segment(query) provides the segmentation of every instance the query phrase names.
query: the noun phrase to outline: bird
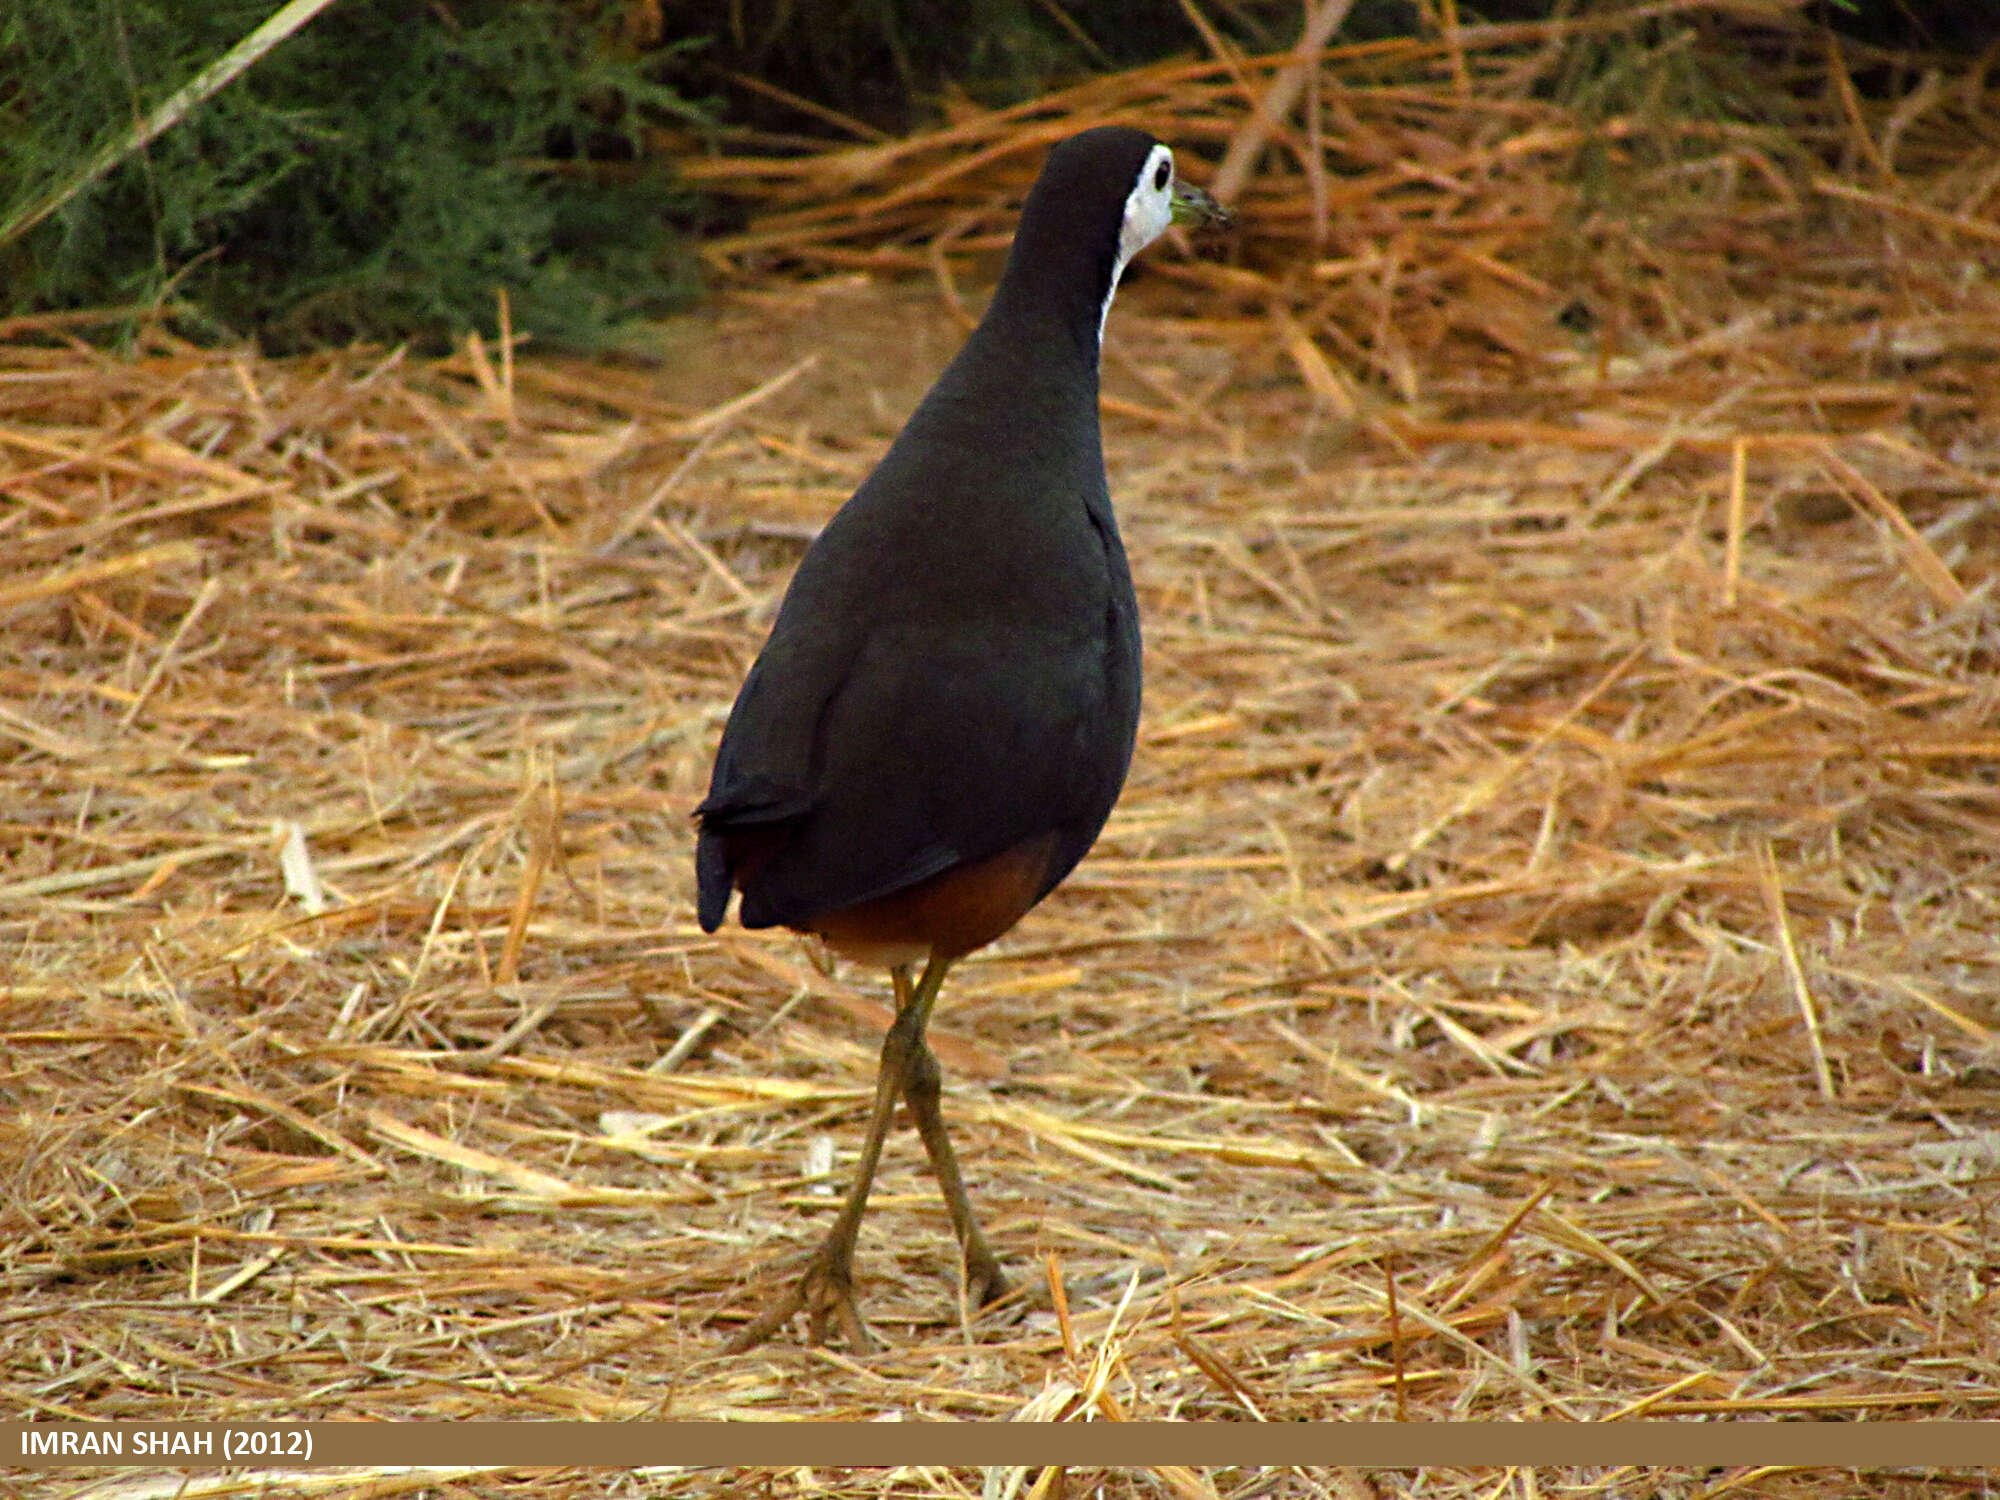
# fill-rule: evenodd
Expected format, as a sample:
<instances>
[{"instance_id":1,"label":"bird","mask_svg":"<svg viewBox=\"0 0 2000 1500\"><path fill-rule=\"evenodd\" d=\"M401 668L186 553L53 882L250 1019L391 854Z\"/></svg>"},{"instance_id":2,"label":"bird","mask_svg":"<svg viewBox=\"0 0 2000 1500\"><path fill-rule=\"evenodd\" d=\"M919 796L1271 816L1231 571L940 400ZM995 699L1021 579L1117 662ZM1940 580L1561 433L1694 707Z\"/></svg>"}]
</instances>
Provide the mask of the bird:
<instances>
[{"instance_id":1,"label":"bird","mask_svg":"<svg viewBox=\"0 0 2000 1500\"><path fill-rule=\"evenodd\" d=\"M883 1041L871 1115L854 1177L833 1226L795 1281L729 1341L726 1353L752 1349L805 1313L812 1343L825 1343L833 1323L856 1353L876 1347L855 1302L853 1259L871 1185L898 1098L906 1102L948 1209L973 1306L1004 1297L1009 1282L974 1216L941 1112L942 1073L924 1033L950 966L1008 931L1070 873L1097 838L1122 789L1134 749L1142 692L1138 604L1108 492L1099 419L1099 362L1106 315L1127 263L1171 224L1221 223L1227 216L1209 195L1177 176L1172 149L1142 129L1110 124L1056 142L1024 202L1003 271L985 313L878 463L807 548L724 725L707 794L695 811L698 920L706 933L718 930L736 893L741 926L813 933L841 957L889 968L897 1011Z\"/></svg>"}]
</instances>

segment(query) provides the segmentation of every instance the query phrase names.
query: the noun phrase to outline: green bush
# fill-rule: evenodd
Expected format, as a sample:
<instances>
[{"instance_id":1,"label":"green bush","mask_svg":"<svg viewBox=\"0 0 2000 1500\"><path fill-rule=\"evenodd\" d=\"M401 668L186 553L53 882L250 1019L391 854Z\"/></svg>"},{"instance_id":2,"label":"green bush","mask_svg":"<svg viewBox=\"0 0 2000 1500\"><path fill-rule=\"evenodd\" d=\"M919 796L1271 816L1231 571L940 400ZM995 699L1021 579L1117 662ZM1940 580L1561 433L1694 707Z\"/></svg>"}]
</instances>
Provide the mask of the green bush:
<instances>
[{"instance_id":1,"label":"green bush","mask_svg":"<svg viewBox=\"0 0 2000 1500\"><path fill-rule=\"evenodd\" d=\"M507 289L514 325L558 344L594 344L623 319L683 302L693 289L693 264L674 229L691 204L640 151L640 122L663 112L698 122L700 112L652 73L673 61L673 48L642 59L620 47L615 9L596 14L549 0L340 0L186 119L0 253L0 299L13 313L102 305L167 304L192 332L257 337L273 349L355 338L440 340L471 326L494 331L498 288ZM276 0L37 0L0 19L0 189L10 197L0 221L46 193L266 18Z\"/></svg>"}]
</instances>

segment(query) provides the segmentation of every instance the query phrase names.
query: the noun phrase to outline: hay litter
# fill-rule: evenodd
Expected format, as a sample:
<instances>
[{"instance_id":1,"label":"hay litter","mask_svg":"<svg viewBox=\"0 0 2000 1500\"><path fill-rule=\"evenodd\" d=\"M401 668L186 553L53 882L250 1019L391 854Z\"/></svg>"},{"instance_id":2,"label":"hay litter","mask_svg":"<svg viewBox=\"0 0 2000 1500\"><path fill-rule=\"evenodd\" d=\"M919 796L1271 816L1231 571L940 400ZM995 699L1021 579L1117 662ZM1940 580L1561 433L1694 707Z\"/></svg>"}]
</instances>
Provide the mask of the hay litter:
<instances>
[{"instance_id":1,"label":"hay litter","mask_svg":"<svg viewBox=\"0 0 2000 1500\"><path fill-rule=\"evenodd\" d=\"M1954 74L1900 116L1823 82L1833 149L1804 189L1747 140L1715 141L1700 203L1559 285L1537 245L1562 219L1579 128L1518 87L1522 28L1330 55L1313 83L1321 156L1289 121L1244 188L1238 259L1160 266L1119 304L1107 367L1107 449L1148 630L1148 709L1130 788L1095 854L1016 934L963 967L938 1018L949 1114L990 1232L1030 1288L1020 1307L959 1327L948 1229L911 1140L893 1140L862 1242L867 1311L890 1347L868 1363L784 1344L722 1361L717 1340L831 1212L869 1089L886 988L782 936L693 926L688 818L731 695L803 542L849 490L959 336L951 254L993 246L1046 138L1113 113L1219 155L1246 115L1231 69L1201 63L1097 82L1035 107L817 158L719 161L705 171L766 205L715 257L740 283L681 326L660 369L471 348L437 363L366 350L274 362L152 336L128 359L93 352L59 319L1 329L0 1058L3 1062L0 1389L11 1412L56 1418L927 1417L1080 1419L1993 1417L1997 1402L1991 1215L2000 1170L1996 542L2000 542L2000 147L1991 77ZM1841 1476L1361 1476L1251 1480L1183 1471L1118 1480L1147 1493L1833 1495ZM924 1470L895 1480L906 1492L975 1493L978 1478ZM848 1495L889 1481L808 1473L766 1482ZM1969 1493L1945 1475L1883 1480L1876 1493ZM1235 62L1255 86L1286 59Z\"/></svg>"}]
</instances>

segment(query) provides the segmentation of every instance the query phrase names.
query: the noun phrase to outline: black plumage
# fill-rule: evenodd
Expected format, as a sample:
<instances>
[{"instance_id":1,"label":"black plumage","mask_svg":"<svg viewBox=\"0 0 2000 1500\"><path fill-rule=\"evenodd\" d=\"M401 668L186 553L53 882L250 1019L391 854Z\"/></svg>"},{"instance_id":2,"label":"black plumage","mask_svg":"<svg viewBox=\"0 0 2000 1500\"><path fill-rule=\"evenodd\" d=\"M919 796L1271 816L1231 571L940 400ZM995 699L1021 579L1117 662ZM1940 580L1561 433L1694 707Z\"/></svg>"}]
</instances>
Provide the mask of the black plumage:
<instances>
[{"instance_id":1,"label":"black plumage","mask_svg":"<svg viewBox=\"0 0 2000 1500\"><path fill-rule=\"evenodd\" d=\"M1136 602L1106 483L1097 411L1099 313L1109 292L1126 195L1153 142L1142 132L1113 127L1064 142L1031 192L1010 259L986 315L874 470L809 549L731 713L701 817L698 862L702 927L719 925L732 887L724 836L734 829L784 830L787 840L743 883L742 924L809 928L816 918L1056 829L1059 843L1039 895L1055 887L1090 847L1116 799L1129 765L1140 702L1140 643Z\"/></svg>"},{"instance_id":2,"label":"black plumage","mask_svg":"<svg viewBox=\"0 0 2000 1500\"><path fill-rule=\"evenodd\" d=\"M1205 216L1213 205L1171 176L1171 154L1141 130L1104 126L1058 144L1028 197L1006 267L986 314L877 466L809 548L730 713L699 819L697 869L700 925L714 931L739 888L741 923L822 932L836 948L892 964L900 1018L885 1043L876 1120L849 1209L794 1293L737 1340L752 1343L803 1306L819 1338L827 1310L840 1314L852 1344L866 1342L848 1287L852 1242L888 1113L899 1091L911 1100L983 1299L1005 1285L971 1218L936 1108L937 1072L921 1032L947 965L1014 922L1071 872L1100 832L1129 770L1140 706L1141 650L1136 601L1106 482L1098 416L1098 362L1103 317L1126 258L1162 229L1176 209Z\"/></svg>"}]
</instances>

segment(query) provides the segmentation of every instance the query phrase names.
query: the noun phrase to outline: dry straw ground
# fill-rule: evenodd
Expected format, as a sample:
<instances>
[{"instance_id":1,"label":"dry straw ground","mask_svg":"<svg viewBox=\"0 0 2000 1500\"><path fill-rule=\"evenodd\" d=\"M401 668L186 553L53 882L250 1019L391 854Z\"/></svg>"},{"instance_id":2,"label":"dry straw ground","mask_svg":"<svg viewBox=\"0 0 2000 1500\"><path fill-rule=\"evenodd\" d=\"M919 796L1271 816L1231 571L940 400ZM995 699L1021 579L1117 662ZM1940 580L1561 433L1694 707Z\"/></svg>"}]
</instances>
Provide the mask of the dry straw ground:
<instances>
[{"instance_id":1,"label":"dry straw ground","mask_svg":"<svg viewBox=\"0 0 2000 1500\"><path fill-rule=\"evenodd\" d=\"M1226 263L1163 254L1113 314L1106 440L1148 630L1148 707L1131 784L1094 856L1016 933L954 976L936 1034L975 1198L1027 1296L963 1326L947 1227L911 1137L896 1136L862 1241L867 1310L889 1349L863 1362L782 1342L727 1360L716 1345L821 1229L852 1155L886 1007L881 975L830 970L795 938L693 927L689 822L723 713L802 543L860 476L952 345L981 265L944 251L995 244L1047 138L1116 115L1219 159L1286 59L1156 69L938 133L780 165L723 158L702 170L757 211L714 255L737 279L647 367L470 347L439 363L373 350L278 362L151 337L129 358L94 352L53 321L14 325L0 354L0 808L1 1402L10 1414L88 1417L1776 1418L1895 1419L2000 1415L1990 1226L2000 1149L1995 545L2000 533L2000 94L1984 69L1945 67L1885 92L1878 60L1772 39L1770 84L1795 100L1787 131L1581 120L1531 94L1561 34L1520 30L1329 54L1273 128ZM1142 1493L1823 1495L1852 1491L1840 1476L1523 1475L1125 1476ZM775 1480L777 1492L978 1494L979 1479L944 1473ZM1970 1493L1968 1475L1871 1480L1878 1493Z\"/></svg>"}]
</instances>

